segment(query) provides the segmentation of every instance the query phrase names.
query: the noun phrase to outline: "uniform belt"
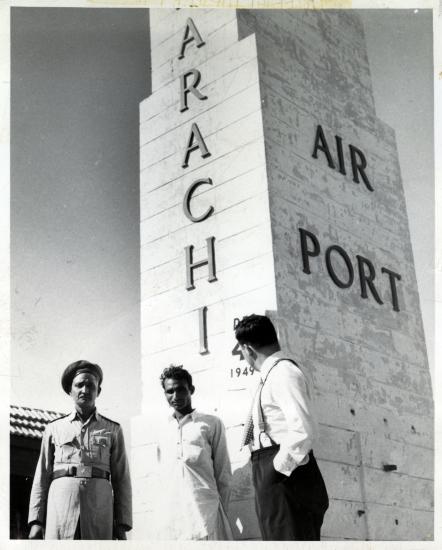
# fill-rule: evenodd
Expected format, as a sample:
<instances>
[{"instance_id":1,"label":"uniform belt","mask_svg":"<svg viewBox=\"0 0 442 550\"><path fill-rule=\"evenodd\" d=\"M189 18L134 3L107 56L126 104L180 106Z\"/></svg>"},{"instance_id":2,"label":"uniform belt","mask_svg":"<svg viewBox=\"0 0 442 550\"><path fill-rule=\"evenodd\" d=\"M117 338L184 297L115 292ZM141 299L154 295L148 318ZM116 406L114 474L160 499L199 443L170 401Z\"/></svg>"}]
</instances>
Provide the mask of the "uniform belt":
<instances>
[{"instance_id":1,"label":"uniform belt","mask_svg":"<svg viewBox=\"0 0 442 550\"><path fill-rule=\"evenodd\" d=\"M110 478L110 473L106 471L96 467L88 465L72 465L65 468L58 469L53 471L52 478L53 480L58 478L65 477L88 478L101 478L109 480Z\"/></svg>"}]
</instances>

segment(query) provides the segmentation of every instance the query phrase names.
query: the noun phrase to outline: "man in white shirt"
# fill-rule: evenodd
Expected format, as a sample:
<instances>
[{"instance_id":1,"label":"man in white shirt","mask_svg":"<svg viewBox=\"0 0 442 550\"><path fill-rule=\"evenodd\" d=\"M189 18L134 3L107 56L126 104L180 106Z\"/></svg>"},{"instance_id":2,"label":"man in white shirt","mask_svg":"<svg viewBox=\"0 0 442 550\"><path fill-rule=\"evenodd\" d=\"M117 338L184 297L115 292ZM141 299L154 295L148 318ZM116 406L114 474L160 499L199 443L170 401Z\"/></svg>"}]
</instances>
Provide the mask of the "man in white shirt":
<instances>
[{"instance_id":1,"label":"man in white shirt","mask_svg":"<svg viewBox=\"0 0 442 550\"><path fill-rule=\"evenodd\" d=\"M159 539L176 540L232 540L233 538L227 515L231 489L231 467L226 442L225 431L222 421L216 416L200 412L192 408L192 396L195 390L190 373L181 366L171 366L164 370L161 376L161 381L166 398L173 411L160 431L158 451L158 457L162 473L161 480L161 489L157 503L157 534Z\"/></svg>"},{"instance_id":2,"label":"man in white shirt","mask_svg":"<svg viewBox=\"0 0 442 550\"><path fill-rule=\"evenodd\" d=\"M308 380L296 363L281 352L275 329L268 316L251 315L243 318L235 327L235 334L244 357L249 364L260 372L260 381L245 428L243 444L249 444L252 451L252 467L255 490L255 503L263 540L320 540L320 530L325 512L328 507L328 497L324 482L312 451L318 428L312 413L312 396Z\"/></svg>"}]
</instances>

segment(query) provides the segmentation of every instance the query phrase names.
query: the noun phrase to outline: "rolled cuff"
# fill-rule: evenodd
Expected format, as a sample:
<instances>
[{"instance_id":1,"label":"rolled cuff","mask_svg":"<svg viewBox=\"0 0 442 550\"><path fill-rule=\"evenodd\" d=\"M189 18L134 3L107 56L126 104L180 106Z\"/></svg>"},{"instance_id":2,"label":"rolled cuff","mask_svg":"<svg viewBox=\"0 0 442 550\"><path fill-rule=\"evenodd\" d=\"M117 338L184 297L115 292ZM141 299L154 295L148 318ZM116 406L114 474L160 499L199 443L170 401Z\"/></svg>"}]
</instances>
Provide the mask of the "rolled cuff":
<instances>
[{"instance_id":1,"label":"rolled cuff","mask_svg":"<svg viewBox=\"0 0 442 550\"><path fill-rule=\"evenodd\" d=\"M28 520L28 527L32 524L39 524L43 526L45 525L46 513L46 508L44 507L36 508L32 507L29 509Z\"/></svg>"},{"instance_id":2,"label":"rolled cuff","mask_svg":"<svg viewBox=\"0 0 442 550\"><path fill-rule=\"evenodd\" d=\"M115 514L114 519L115 524L124 527L125 531L130 531L132 528L132 518L130 514L118 513L120 514Z\"/></svg>"},{"instance_id":3,"label":"rolled cuff","mask_svg":"<svg viewBox=\"0 0 442 550\"><path fill-rule=\"evenodd\" d=\"M33 525L37 525L43 527L44 525L41 521L37 520L30 520L32 521L28 521L28 527L32 527Z\"/></svg>"},{"instance_id":4,"label":"rolled cuff","mask_svg":"<svg viewBox=\"0 0 442 550\"><path fill-rule=\"evenodd\" d=\"M305 453L290 453L281 449L275 456L273 460L274 469L288 477L289 477L294 470L299 466L307 464L309 460L309 456L308 451Z\"/></svg>"}]
</instances>

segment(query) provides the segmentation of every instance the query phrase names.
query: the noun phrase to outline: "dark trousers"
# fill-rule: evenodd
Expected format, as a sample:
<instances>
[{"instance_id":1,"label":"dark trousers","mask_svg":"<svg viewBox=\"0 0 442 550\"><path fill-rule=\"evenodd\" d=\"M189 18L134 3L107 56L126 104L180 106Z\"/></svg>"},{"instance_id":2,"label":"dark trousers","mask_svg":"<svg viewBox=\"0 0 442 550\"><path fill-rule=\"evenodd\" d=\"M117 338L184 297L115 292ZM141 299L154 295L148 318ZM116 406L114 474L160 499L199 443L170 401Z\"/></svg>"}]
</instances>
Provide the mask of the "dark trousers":
<instances>
[{"instance_id":1,"label":"dark trousers","mask_svg":"<svg viewBox=\"0 0 442 550\"><path fill-rule=\"evenodd\" d=\"M309 456L309 463L304 466L300 466L293 471L289 478L274 469L273 458L279 449L279 445L272 446L252 452L252 471L255 490L255 505L263 540L320 540L320 532L325 512L328 506L328 497L322 477L312 452Z\"/></svg>"}]
</instances>

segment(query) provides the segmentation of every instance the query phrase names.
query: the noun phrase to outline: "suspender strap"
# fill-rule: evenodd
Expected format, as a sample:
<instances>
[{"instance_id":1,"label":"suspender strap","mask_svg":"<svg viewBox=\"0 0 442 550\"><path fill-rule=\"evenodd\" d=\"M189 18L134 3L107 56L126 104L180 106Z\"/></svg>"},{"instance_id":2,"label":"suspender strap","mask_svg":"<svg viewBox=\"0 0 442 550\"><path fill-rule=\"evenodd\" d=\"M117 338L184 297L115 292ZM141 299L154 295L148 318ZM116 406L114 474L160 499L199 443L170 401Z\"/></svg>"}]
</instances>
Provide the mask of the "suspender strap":
<instances>
[{"instance_id":1,"label":"suspender strap","mask_svg":"<svg viewBox=\"0 0 442 550\"><path fill-rule=\"evenodd\" d=\"M271 438L265 431L265 426L264 417L261 400L261 395L263 387L270 373L277 364L281 361L288 361L292 363L299 368L295 361L291 360L293 359L284 358L277 359L277 360L269 370L266 376L262 382L257 398L258 400L258 415L259 439L260 449L261 447L261 435L265 434L272 443L272 444L276 444Z\"/></svg>"}]
</instances>

